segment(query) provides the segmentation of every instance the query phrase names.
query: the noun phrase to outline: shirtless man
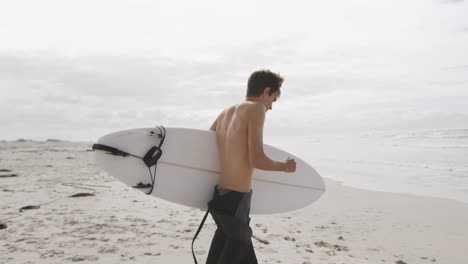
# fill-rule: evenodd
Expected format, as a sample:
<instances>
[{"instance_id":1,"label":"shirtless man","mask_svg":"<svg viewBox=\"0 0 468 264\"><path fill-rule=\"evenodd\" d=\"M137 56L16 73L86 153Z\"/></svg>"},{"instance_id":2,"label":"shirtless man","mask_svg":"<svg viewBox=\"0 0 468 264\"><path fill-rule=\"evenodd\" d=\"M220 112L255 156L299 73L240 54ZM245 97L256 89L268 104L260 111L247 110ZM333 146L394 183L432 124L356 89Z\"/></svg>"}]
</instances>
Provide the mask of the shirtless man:
<instances>
[{"instance_id":1,"label":"shirtless man","mask_svg":"<svg viewBox=\"0 0 468 264\"><path fill-rule=\"evenodd\" d=\"M254 168L271 171L276 171L295 172L295 162L292 158L285 161L276 161L272 160L264 154L263 147L263 129L265 117L268 110L272 110L273 103L277 101L281 93L280 88L283 81L282 77L268 71L258 71L253 73L249 79L247 95L245 101L240 104L232 106L224 110L213 123L210 129L216 132L219 156L221 165L221 175L218 185L223 188L234 190L241 192L249 192L251 189L251 178ZM270 82L270 86L265 86Z\"/></svg>"},{"instance_id":2,"label":"shirtless man","mask_svg":"<svg viewBox=\"0 0 468 264\"><path fill-rule=\"evenodd\" d=\"M252 192L251 187L251 177L255 168L263 170L275 171L294 172L296 168L295 160L289 158L284 161L275 161L266 156L263 150L263 129L266 112L273 109L273 103L277 101L281 93L280 88L284 79L279 75L266 70L253 72L249 79L246 100L239 104L225 109L215 120L210 129L216 132L221 171L219 181L209 205L209 210L218 227L214 235L206 263L213 264L241 263L245 264L258 263L256 258L251 239L252 232L249 226L250 220L250 204Z\"/></svg>"}]
</instances>

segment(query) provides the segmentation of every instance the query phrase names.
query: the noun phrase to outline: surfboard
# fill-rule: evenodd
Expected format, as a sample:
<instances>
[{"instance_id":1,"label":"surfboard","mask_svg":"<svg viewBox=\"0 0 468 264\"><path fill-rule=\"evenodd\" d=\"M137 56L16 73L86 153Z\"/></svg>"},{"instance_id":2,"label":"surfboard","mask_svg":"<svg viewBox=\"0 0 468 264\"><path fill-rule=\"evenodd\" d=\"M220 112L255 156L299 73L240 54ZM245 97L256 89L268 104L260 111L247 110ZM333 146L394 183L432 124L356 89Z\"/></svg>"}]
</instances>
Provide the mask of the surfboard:
<instances>
[{"instance_id":1,"label":"surfboard","mask_svg":"<svg viewBox=\"0 0 468 264\"><path fill-rule=\"evenodd\" d=\"M187 128L167 127L154 127L152 128L138 128L119 131L101 137L93 146L96 164L110 175L120 181L143 192L168 201L187 206L206 210L220 176L220 166L215 132L208 130L200 130ZM324 181L314 168L298 157L268 144L264 144L264 151L267 156L276 160L284 160L289 157L294 158L296 162L296 171L292 173L254 169L252 177L252 191L251 214L268 214L281 213L300 209L318 200L325 191Z\"/></svg>"}]
</instances>

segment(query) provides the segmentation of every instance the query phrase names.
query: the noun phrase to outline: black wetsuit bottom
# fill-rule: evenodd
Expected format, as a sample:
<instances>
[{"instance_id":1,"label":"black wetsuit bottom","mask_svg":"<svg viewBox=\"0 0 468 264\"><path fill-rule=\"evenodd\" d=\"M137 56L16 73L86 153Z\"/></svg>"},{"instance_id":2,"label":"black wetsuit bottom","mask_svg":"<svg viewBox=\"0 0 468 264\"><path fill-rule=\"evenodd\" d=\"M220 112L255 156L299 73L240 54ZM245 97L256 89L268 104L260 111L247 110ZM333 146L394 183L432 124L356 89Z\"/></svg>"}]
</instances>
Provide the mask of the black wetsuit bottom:
<instances>
[{"instance_id":1,"label":"black wetsuit bottom","mask_svg":"<svg viewBox=\"0 0 468 264\"><path fill-rule=\"evenodd\" d=\"M238 192L233 190L225 189L216 185L212 200L208 204L209 210L217 226L217 229L213 237L206 264L235 264L239 263L246 264L258 264L252 242L252 231L249 225L250 221L250 207L252 192Z\"/></svg>"}]
</instances>

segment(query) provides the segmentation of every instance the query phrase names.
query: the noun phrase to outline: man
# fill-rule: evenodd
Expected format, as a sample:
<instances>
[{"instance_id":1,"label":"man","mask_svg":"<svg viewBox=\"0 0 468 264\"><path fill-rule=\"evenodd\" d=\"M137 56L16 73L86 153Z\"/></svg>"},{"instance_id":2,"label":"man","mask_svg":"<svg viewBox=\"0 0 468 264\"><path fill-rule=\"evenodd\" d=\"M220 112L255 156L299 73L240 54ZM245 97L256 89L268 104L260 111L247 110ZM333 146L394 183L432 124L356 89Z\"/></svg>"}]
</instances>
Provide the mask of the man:
<instances>
[{"instance_id":1,"label":"man","mask_svg":"<svg viewBox=\"0 0 468 264\"><path fill-rule=\"evenodd\" d=\"M277 101L281 93L280 89L284 79L280 75L267 70L260 70L252 73L248 81L246 100L239 104L226 108L215 120L210 129L216 133L221 172L218 184L215 188L213 197L209 204L208 209L217 225L217 229L213 238L206 264L219 264L240 263L245 264L258 263L252 244L252 231L249 226L250 220L250 203L252 194L251 185L251 177L255 168L263 170L274 171L295 172L296 164L292 158L284 161L275 161L266 156L263 150L263 129L266 112L273 109L273 103Z\"/></svg>"}]
</instances>

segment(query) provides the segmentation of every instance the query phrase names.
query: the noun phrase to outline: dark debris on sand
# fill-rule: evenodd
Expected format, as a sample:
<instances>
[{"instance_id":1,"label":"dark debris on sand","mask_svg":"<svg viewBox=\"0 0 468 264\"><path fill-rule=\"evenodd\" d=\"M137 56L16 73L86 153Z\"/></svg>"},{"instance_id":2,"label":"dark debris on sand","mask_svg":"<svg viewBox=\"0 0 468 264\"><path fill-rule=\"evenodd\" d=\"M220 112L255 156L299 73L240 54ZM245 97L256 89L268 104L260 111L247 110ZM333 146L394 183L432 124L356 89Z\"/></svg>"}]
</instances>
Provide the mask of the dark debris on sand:
<instances>
[{"instance_id":1,"label":"dark debris on sand","mask_svg":"<svg viewBox=\"0 0 468 264\"><path fill-rule=\"evenodd\" d=\"M23 212L25 210L40 209L40 206L31 205L29 206L25 206L19 209L20 212Z\"/></svg>"},{"instance_id":2,"label":"dark debris on sand","mask_svg":"<svg viewBox=\"0 0 468 264\"><path fill-rule=\"evenodd\" d=\"M9 178L16 177L19 175L17 174L2 174L1 173L0 178Z\"/></svg>"},{"instance_id":3,"label":"dark debris on sand","mask_svg":"<svg viewBox=\"0 0 468 264\"><path fill-rule=\"evenodd\" d=\"M95 196L95 194L93 193L79 193L69 196L70 198L85 197L91 196Z\"/></svg>"},{"instance_id":4,"label":"dark debris on sand","mask_svg":"<svg viewBox=\"0 0 468 264\"><path fill-rule=\"evenodd\" d=\"M2 229L6 229L7 227L7 225L3 223L0 222L0 231Z\"/></svg>"},{"instance_id":5,"label":"dark debris on sand","mask_svg":"<svg viewBox=\"0 0 468 264\"><path fill-rule=\"evenodd\" d=\"M0 172L11 172L11 170L7 169L0 169Z\"/></svg>"}]
</instances>

